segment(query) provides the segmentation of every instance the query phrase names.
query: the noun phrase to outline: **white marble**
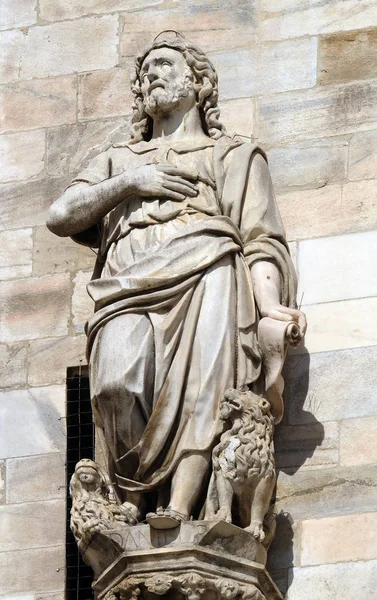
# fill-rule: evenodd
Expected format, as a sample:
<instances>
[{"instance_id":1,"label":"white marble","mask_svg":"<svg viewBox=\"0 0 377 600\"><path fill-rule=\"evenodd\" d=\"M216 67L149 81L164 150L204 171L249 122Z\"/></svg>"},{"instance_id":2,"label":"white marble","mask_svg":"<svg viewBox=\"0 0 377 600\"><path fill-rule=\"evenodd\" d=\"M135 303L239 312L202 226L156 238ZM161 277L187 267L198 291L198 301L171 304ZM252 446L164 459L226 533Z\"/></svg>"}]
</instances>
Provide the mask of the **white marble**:
<instances>
[{"instance_id":1,"label":"white marble","mask_svg":"<svg viewBox=\"0 0 377 600\"><path fill-rule=\"evenodd\" d=\"M316 72L317 42L315 38L301 40L285 41L280 43L247 49L226 51L211 53L210 57L218 71L219 77L219 93L222 100L234 98L254 96L260 94L266 94L313 87L316 82Z\"/></svg>"},{"instance_id":2,"label":"white marble","mask_svg":"<svg viewBox=\"0 0 377 600\"><path fill-rule=\"evenodd\" d=\"M261 27L262 36L266 39L278 39L321 34L372 27L377 25L377 6L375 0L279 0L262 0L261 5L262 16Z\"/></svg>"},{"instance_id":3,"label":"white marble","mask_svg":"<svg viewBox=\"0 0 377 600\"><path fill-rule=\"evenodd\" d=\"M311 355L290 356L285 367L286 379L285 395L286 411L289 415L289 422L296 427L292 429L299 435L300 429L298 425L306 423L319 424L334 421L344 421L342 428L346 422L353 423L356 417L366 417L370 419L377 411L377 371L375 367L377 359L377 346L372 346L365 348L356 348L326 352L311 353ZM308 433L302 437L309 440ZM335 305L330 305L336 311Z\"/></svg>"},{"instance_id":4,"label":"white marble","mask_svg":"<svg viewBox=\"0 0 377 600\"><path fill-rule=\"evenodd\" d=\"M11 133L0 136L0 155L1 159L0 168L0 182L6 182L16 180L23 180L37 176L43 171L44 167L45 143L45 131L41 130L34 130L34 131Z\"/></svg>"},{"instance_id":5,"label":"white marble","mask_svg":"<svg viewBox=\"0 0 377 600\"><path fill-rule=\"evenodd\" d=\"M18 595L14 596L15 595L0 596L0 600L35 600L35 596L34 593Z\"/></svg>"},{"instance_id":6,"label":"white marble","mask_svg":"<svg viewBox=\"0 0 377 600\"><path fill-rule=\"evenodd\" d=\"M377 321L377 298L359 299L304 306L309 325L305 338L305 344L293 351L292 353L302 353L306 351L312 353L340 349L377 345L377 329L373 326Z\"/></svg>"},{"instance_id":7,"label":"white marble","mask_svg":"<svg viewBox=\"0 0 377 600\"><path fill-rule=\"evenodd\" d=\"M107 15L102 17L60 22L40 27L38 26L30 29L26 40L24 58L22 66L22 76L27 79L35 77L44 77L113 67L118 63L117 49L118 37L117 39L118 19L116 15Z\"/></svg>"},{"instance_id":8,"label":"white marble","mask_svg":"<svg viewBox=\"0 0 377 600\"><path fill-rule=\"evenodd\" d=\"M303 241L299 245L299 262L300 282L298 294L299 299L303 293L303 305L377 296L377 232L364 232L340 236L336 236Z\"/></svg>"},{"instance_id":9,"label":"white marble","mask_svg":"<svg viewBox=\"0 0 377 600\"><path fill-rule=\"evenodd\" d=\"M52 387L37 388L0 393L0 458L8 458L41 454L61 451L65 450L65 386L50 386Z\"/></svg>"},{"instance_id":10,"label":"white marble","mask_svg":"<svg viewBox=\"0 0 377 600\"><path fill-rule=\"evenodd\" d=\"M375 600L376 596L377 582L377 560L362 562L354 562L325 565L315 567L297 568L293 569L290 575L291 585L288 592L287 600L357 600L355 599Z\"/></svg>"}]
</instances>

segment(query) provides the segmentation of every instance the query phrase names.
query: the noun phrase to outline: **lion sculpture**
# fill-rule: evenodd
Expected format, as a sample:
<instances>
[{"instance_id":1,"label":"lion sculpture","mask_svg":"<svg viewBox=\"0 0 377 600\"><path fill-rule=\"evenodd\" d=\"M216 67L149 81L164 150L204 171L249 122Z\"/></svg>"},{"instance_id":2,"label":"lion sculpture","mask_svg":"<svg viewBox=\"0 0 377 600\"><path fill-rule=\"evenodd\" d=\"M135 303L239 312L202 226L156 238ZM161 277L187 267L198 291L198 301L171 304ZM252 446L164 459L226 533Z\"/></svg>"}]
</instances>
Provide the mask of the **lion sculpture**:
<instances>
[{"instance_id":1,"label":"lion sculpture","mask_svg":"<svg viewBox=\"0 0 377 600\"><path fill-rule=\"evenodd\" d=\"M268 511L276 479L273 441L274 419L270 411L270 404L266 399L253 393L246 385L237 390L231 389L226 392L220 403L220 416L227 428L221 436L220 441L213 451L212 459L213 465L209 497L206 509L206 519L223 520L230 523L235 521L265 545L273 538L273 522ZM233 519L232 510L238 513L238 519ZM266 537L264 525L268 532Z\"/></svg>"},{"instance_id":2,"label":"lion sculpture","mask_svg":"<svg viewBox=\"0 0 377 600\"><path fill-rule=\"evenodd\" d=\"M77 464L70 483L70 492L72 499L71 519L70 524L73 534L77 542L89 542L95 533L103 530L115 528L121 523L130 524L130 512L124 506L111 501L109 495L109 484L106 477L99 466L93 461L89 459L82 459Z\"/></svg>"}]
</instances>

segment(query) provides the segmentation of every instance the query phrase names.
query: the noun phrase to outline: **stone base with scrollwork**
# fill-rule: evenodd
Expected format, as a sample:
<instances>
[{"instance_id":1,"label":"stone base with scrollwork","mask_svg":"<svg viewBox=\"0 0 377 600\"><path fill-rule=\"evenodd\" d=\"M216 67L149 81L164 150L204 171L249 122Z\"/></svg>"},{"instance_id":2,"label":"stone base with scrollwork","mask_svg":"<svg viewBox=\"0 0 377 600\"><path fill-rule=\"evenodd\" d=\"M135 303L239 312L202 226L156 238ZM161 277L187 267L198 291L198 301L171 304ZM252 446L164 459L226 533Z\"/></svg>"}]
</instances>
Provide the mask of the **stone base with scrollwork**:
<instances>
[{"instance_id":1,"label":"stone base with scrollwork","mask_svg":"<svg viewBox=\"0 0 377 600\"><path fill-rule=\"evenodd\" d=\"M84 548L81 542L80 547L84 560L92 566L96 577L94 588L97 600L157 600L159 596L171 600L268 600L281 600L282 596L270 578L265 568L267 551L251 534L235 526L222 522L191 521L182 523L176 529L156 530L145 524L128 527L123 525L115 529L98 532Z\"/></svg>"}]
</instances>

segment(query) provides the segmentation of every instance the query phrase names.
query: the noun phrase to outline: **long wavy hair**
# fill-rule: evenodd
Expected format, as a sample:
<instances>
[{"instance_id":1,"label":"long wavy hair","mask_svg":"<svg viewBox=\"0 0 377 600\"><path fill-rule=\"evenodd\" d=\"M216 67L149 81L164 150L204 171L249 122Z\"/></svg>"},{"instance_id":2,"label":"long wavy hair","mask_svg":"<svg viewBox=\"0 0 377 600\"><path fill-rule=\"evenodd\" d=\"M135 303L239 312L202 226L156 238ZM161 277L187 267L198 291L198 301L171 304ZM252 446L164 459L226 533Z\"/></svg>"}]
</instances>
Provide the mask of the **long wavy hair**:
<instances>
[{"instance_id":1,"label":"long wavy hair","mask_svg":"<svg viewBox=\"0 0 377 600\"><path fill-rule=\"evenodd\" d=\"M146 57L152 50L164 47L170 48L181 52L193 74L194 82L198 89L197 96L198 106L204 132L211 138L218 139L227 133L224 126L219 120L220 112L218 105L218 79L216 71L212 63L198 47L188 41L180 34L173 32L176 37L170 36L165 36L163 31L143 53L136 58L134 74L131 78L131 89L135 97L133 107L133 113L132 124L130 133L131 137L130 143L136 143L143 140L150 140L152 133L153 120L145 111L143 96L141 92L141 84L140 73L143 62Z\"/></svg>"}]
</instances>

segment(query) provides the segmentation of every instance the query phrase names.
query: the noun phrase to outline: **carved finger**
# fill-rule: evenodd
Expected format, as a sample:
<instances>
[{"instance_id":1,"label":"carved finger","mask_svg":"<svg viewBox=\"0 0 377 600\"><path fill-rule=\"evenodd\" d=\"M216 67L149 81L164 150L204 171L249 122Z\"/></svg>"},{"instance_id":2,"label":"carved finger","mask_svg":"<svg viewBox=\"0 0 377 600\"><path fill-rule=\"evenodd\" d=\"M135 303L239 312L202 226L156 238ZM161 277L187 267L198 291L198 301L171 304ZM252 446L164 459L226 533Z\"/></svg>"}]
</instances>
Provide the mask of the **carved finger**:
<instances>
[{"instance_id":1,"label":"carved finger","mask_svg":"<svg viewBox=\"0 0 377 600\"><path fill-rule=\"evenodd\" d=\"M197 190L192 189L185 185L177 182L169 181L165 183L164 182L163 188L167 190L178 192L184 195L185 196L193 197L197 196Z\"/></svg>"},{"instance_id":2,"label":"carved finger","mask_svg":"<svg viewBox=\"0 0 377 600\"><path fill-rule=\"evenodd\" d=\"M291 321L295 319L292 319L291 315L288 314L276 309L272 309L272 310L268 312L267 316L273 319L283 321Z\"/></svg>"},{"instance_id":3,"label":"carved finger","mask_svg":"<svg viewBox=\"0 0 377 600\"><path fill-rule=\"evenodd\" d=\"M182 177L186 179L197 181L199 176L199 172L195 170L191 170L183 167L177 167L173 165L159 165L158 170L161 170L165 173L171 175L177 175Z\"/></svg>"},{"instance_id":4,"label":"carved finger","mask_svg":"<svg viewBox=\"0 0 377 600\"><path fill-rule=\"evenodd\" d=\"M182 184L196 191L198 190L197 186L186 179L185 179L180 176L176 175L176 176L165 174L164 179L164 181L169 181Z\"/></svg>"},{"instance_id":5,"label":"carved finger","mask_svg":"<svg viewBox=\"0 0 377 600\"><path fill-rule=\"evenodd\" d=\"M297 322L299 318L302 313L297 309L295 309L290 307L280 306L279 309L280 312L289 314L290 315L291 315L293 320L297 320Z\"/></svg>"},{"instance_id":6,"label":"carved finger","mask_svg":"<svg viewBox=\"0 0 377 600\"><path fill-rule=\"evenodd\" d=\"M174 200L181 201L185 199L186 195L166 188L163 188L163 190L164 196Z\"/></svg>"}]
</instances>

